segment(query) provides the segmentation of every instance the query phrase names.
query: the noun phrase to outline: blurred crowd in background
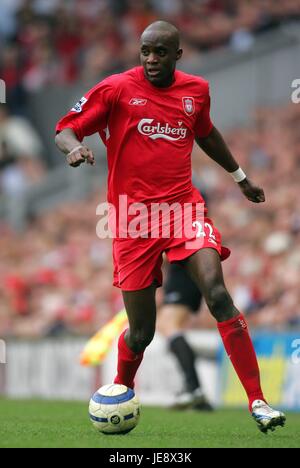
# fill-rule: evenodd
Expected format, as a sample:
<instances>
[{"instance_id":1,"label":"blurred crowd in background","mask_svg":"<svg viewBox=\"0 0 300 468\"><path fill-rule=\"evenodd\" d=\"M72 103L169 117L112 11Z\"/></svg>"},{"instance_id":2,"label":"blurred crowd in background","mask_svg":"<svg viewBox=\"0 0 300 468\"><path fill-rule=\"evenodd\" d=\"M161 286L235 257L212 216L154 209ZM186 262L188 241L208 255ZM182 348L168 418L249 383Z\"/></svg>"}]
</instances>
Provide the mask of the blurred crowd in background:
<instances>
[{"instance_id":1,"label":"blurred crowd in background","mask_svg":"<svg viewBox=\"0 0 300 468\"><path fill-rule=\"evenodd\" d=\"M124 70L138 63L138 36L149 23L162 17L176 24L182 32L182 45L185 52L181 67L197 61L201 67L201 54L227 46L238 54L250 49L255 35L300 17L300 0L164 0L1 0L0 29L0 78L6 82L8 106L0 103L0 195L16 196L44 177L48 171L42 140L26 115L26 96L54 85L69 85L79 82L87 89L109 74ZM267 204L254 206L246 200L229 177L198 150L194 151L194 166L209 205L210 214L223 236L223 243L232 249L231 259L224 263L227 283L236 303L255 327L279 328L300 325L300 213L298 200L300 167L300 106L292 105L271 109L264 108L256 110L251 128L235 128L225 135L227 142L242 166L266 192ZM24 233L15 233L10 226L0 222L0 336L46 336L64 333L89 334L95 331L122 307L120 291L112 287L111 239L101 240L96 237L97 218L95 210L98 203L105 200L105 189L100 187L88 200L64 203L54 210L32 219ZM202 314L194 319L194 326L215 327L214 322L204 305ZM162 293L159 289L158 300L162 301Z\"/></svg>"},{"instance_id":2,"label":"blurred crowd in background","mask_svg":"<svg viewBox=\"0 0 300 468\"><path fill-rule=\"evenodd\" d=\"M300 212L299 208L300 144L299 128L300 120L300 107L291 104L285 108L275 109L261 109L257 111L252 128L233 130L225 136L230 147L248 174L255 174L255 182L265 189L267 203L255 206L246 200L233 180L196 148L194 154L194 168L208 202L210 213L223 236L223 243L232 249L232 258L223 263L228 286L233 295L236 304L248 317L250 323L255 326L277 329L300 325ZM33 336L56 335L62 333L91 333L108 320L122 305L119 291L111 285L112 277L111 239L99 240L96 235L96 205L105 199L105 193L99 191L87 200L63 204L59 208L33 220L25 233L17 235L7 226L2 226L0 234L0 335ZM193 326L214 327L214 321L204 306L203 313L194 319ZM158 303L162 297L162 291L158 290Z\"/></svg>"},{"instance_id":3,"label":"blurred crowd in background","mask_svg":"<svg viewBox=\"0 0 300 468\"><path fill-rule=\"evenodd\" d=\"M181 65L195 61L201 64L201 52L219 48L227 45L238 52L250 49L255 35L286 22L300 18L300 0L286 0L282 2L275 0L75 0L1 0L0 31L0 76L6 81L9 100L15 111L26 112L22 104L22 96L55 84L69 84L81 79L87 86L92 85L106 75L118 71L126 70L137 63L139 36L148 24L162 17L176 24L180 29L185 52Z\"/></svg>"},{"instance_id":4,"label":"blurred crowd in background","mask_svg":"<svg viewBox=\"0 0 300 468\"><path fill-rule=\"evenodd\" d=\"M27 96L57 86L69 86L79 83L86 90L109 74L125 70L138 63L139 37L146 26L156 19L163 18L176 24L180 29L184 54L179 66L184 69L195 62L200 68L202 53L226 47L240 53L250 50L255 36L300 18L300 0L224 0L23 0L1 0L0 29L0 78L6 83L6 100L10 107L0 106L0 194L9 195L20 194L35 182L41 181L50 163L40 137L28 118Z\"/></svg>"}]
</instances>

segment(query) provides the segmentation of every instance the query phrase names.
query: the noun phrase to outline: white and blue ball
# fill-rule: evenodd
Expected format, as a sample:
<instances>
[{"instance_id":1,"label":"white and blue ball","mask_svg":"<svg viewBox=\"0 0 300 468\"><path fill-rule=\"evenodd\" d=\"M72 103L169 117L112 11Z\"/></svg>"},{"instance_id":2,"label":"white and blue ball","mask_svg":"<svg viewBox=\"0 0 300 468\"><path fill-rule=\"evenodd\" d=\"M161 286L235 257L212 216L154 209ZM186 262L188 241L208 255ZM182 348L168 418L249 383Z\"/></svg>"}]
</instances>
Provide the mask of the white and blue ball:
<instances>
[{"instance_id":1,"label":"white and blue ball","mask_svg":"<svg viewBox=\"0 0 300 468\"><path fill-rule=\"evenodd\" d=\"M132 430L138 423L140 415L140 403L133 390L123 385L115 384L103 385L92 397L89 404L89 415L93 425L100 432L107 434L123 434Z\"/></svg>"}]
</instances>

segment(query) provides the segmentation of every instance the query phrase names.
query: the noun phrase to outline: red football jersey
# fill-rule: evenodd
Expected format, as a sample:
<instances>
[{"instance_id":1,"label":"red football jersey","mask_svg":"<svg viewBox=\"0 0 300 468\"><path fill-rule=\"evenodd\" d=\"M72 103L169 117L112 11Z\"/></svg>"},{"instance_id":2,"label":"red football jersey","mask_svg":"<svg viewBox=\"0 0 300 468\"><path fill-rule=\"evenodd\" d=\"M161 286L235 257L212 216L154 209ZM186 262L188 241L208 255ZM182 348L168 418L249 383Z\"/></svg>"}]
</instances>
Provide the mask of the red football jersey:
<instances>
[{"instance_id":1,"label":"red football jersey","mask_svg":"<svg viewBox=\"0 0 300 468\"><path fill-rule=\"evenodd\" d=\"M207 137L213 126L209 116L210 107L209 84L203 78L176 71L173 84L166 88L155 87L146 78L142 67L136 67L126 72L110 76L91 89L58 124L56 129L58 132L66 128L72 128L80 141L85 137L98 132L107 148L108 168L108 201L118 207L119 195L127 195L129 203L136 202L150 203L155 202L185 202L195 198L194 194L197 192L197 200L202 200L198 192L193 188L191 180L191 154L195 136Z\"/></svg>"}]
</instances>

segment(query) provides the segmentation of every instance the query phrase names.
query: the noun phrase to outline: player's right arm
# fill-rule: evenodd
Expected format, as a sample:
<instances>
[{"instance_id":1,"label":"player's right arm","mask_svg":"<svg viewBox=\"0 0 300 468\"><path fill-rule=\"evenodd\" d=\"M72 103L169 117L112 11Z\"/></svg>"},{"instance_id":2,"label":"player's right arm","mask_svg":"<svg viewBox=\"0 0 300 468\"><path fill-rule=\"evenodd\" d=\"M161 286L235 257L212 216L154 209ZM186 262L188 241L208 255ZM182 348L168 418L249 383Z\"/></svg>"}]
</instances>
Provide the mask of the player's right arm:
<instances>
[{"instance_id":1,"label":"player's right arm","mask_svg":"<svg viewBox=\"0 0 300 468\"><path fill-rule=\"evenodd\" d=\"M91 150L86 146L81 143L74 132L72 128L66 128L56 135L55 142L60 151L66 155L66 159L68 163L71 167L77 167L86 162L92 165L96 164L95 163L94 156Z\"/></svg>"},{"instance_id":2,"label":"player's right arm","mask_svg":"<svg viewBox=\"0 0 300 468\"><path fill-rule=\"evenodd\" d=\"M82 143L83 139L88 136L96 133L103 134L104 130L107 126L108 115L114 99L115 88L114 83L114 77L109 77L101 82L89 91L58 123L56 127L56 133L55 142L57 146L66 156L68 164L73 167L78 167L84 162L94 165L95 163L94 156L92 152L86 145Z\"/></svg>"}]
</instances>

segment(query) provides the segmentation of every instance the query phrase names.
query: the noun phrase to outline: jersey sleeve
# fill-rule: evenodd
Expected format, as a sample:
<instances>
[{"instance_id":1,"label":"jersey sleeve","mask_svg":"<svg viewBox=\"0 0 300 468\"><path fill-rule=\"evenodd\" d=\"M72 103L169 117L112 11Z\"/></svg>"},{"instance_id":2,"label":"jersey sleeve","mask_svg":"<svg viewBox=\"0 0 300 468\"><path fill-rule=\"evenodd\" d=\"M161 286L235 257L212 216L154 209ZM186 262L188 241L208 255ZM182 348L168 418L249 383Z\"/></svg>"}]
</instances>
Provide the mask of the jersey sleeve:
<instances>
[{"instance_id":1,"label":"jersey sleeve","mask_svg":"<svg viewBox=\"0 0 300 468\"><path fill-rule=\"evenodd\" d=\"M203 94L203 105L196 122L195 133L197 137L204 138L208 136L211 131L213 127L213 124L210 117L210 105L211 99L210 101L209 83L205 81L205 88Z\"/></svg>"},{"instance_id":2,"label":"jersey sleeve","mask_svg":"<svg viewBox=\"0 0 300 468\"><path fill-rule=\"evenodd\" d=\"M84 95L65 116L60 119L56 126L56 133L58 133L64 129L71 128L76 135L79 141L82 141L85 137L104 130L106 128L109 111L113 102L115 91L112 82L108 78L99 83Z\"/></svg>"}]
</instances>

